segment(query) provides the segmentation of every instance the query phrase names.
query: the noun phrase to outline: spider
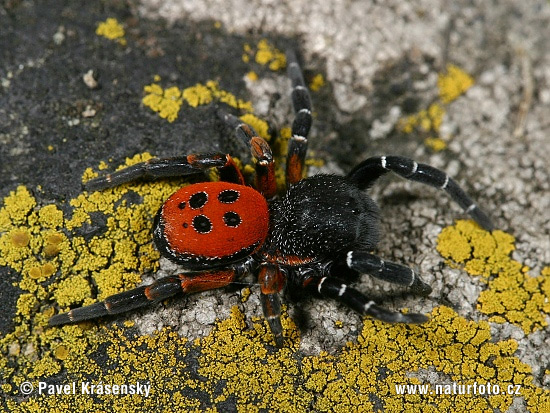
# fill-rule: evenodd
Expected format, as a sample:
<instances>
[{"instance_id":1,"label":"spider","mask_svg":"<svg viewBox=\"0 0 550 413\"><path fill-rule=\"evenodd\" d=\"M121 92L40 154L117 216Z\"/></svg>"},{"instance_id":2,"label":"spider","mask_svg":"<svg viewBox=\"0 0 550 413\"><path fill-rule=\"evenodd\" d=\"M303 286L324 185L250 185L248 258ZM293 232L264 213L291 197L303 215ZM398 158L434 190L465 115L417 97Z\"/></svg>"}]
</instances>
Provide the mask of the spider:
<instances>
[{"instance_id":1,"label":"spider","mask_svg":"<svg viewBox=\"0 0 550 413\"><path fill-rule=\"evenodd\" d=\"M287 55L287 70L292 86L291 97L295 113L286 161L286 193L279 197L277 193L273 155L267 142L256 134L252 128L234 116L218 111L219 117L236 131L236 136L246 144L255 160L255 180L249 187L229 153L202 153L162 159L153 159L89 181L86 190L101 190L139 179L197 175L213 167L218 169L221 181L195 183L179 189L161 206L154 220L153 239L160 253L183 268L180 274L162 278L148 285L110 296L103 301L53 316L48 323L53 326L121 313L163 300L179 293L188 294L224 287L250 273L255 274L260 287L263 312L278 347L283 347L283 330L280 318L280 293L285 287L299 293L308 291L323 297L337 300L359 313L390 323L423 323L429 319L424 314L394 312L382 307L333 273L334 268L342 267L351 273L368 274L379 279L408 287L415 295L429 295L432 290L414 270L400 264L383 260L372 253L379 240L379 208L365 192L379 177L391 171L404 178L444 190L484 229L491 230L493 226L489 218L447 174L433 167L399 156L376 156L362 161L345 176L320 174L304 178L308 134L312 123L311 102L295 53L291 50Z\"/></svg>"}]
</instances>

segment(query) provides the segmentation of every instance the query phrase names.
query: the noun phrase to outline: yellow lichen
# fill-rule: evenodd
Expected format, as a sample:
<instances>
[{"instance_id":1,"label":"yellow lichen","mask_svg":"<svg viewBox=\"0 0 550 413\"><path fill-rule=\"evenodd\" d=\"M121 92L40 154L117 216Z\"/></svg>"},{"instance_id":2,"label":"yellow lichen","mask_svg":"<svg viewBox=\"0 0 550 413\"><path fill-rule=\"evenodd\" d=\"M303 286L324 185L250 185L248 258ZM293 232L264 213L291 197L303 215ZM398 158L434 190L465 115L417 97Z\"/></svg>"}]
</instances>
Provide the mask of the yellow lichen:
<instances>
[{"instance_id":1,"label":"yellow lichen","mask_svg":"<svg viewBox=\"0 0 550 413\"><path fill-rule=\"evenodd\" d=\"M66 359L68 354L68 350L66 346L62 345L58 345L54 352L55 358L59 359L60 360L64 360Z\"/></svg>"},{"instance_id":2,"label":"yellow lichen","mask_svg":"<svg viewBox=\"0 0 550 413\"><path fill-rule=\"evenodd\" d=\"M318 73L312 78L309 84L309 87L311 91L316 92L322 88L325 84L325 82L324 78L322 74Z\"/></svg>"},{"instance_id":3,"label":"yellow lichen","mask_svg":"<svg viewBox=\"0 0 550 413\"><path fill-rule=\"evenodd\" d=\"M405 133L411 133L416 130L426 133L433 133L438 134L446 110L438 103L434 103L428 107L428 109L419 111L417 114L412 115L400 120L398 128Z\"/></svg>"},{"instance_id":4,"label":"yellow lichen","mask_svg":"<svg viewBox=\"0 0 550 413\"><path fill-rule=\"evenodd\" d=\"M456 65L448 64L446 69L446 73L439 74L438 81L438 85L440 98L443 103L446 104L451 102L466 92L474 83L473 78L467 73Z\"/></svg>"},{"instance_id":5,"label":"yellow lichen","mask_svg":"<svg viewBox=\"0 0 550 413\"><path fill-rule=\"evenodd\" d=\"M243 110L247 112L253 112L253 108L251 102L243 100L238 98L233 94L227 91L220 88L217 82L213 81L208 81L206 84L209 89L211 90L213 95L217 100L230 106L236 108Z\"/></svg>"},{"instance_id":6,"label":"yellow lichen","mask_svg":"<svg viewBox=\"0 0 550 413\"><path fill-rule=\"evenodd\" d=\"M279 155L279 160L282 164L285 156L286 157L288 150L288 142L291 136L291 127L286 126L279 129L279 137L275 141L273 147L273 151Z\"/></svg>"},{"instance_id":7,"label":"yellow lichen","mask_svg":"<svg viewBox=\"0 0 550 413\"><path fill-rule=\"evenodd\" d=\"M66 279L61 282L54 293L54 297L58 304L63 307L67 307L74 304L82 304L85 298L89 297L91 294L91 290L90 285L84 277L80 276L75 276L68 279Z\"/></svg>"},{"instance_id":8,"label":"yellow lichen","mask_svg":"<svg viewBox=\"0 0 550 413\"><path fill-rule=\"evenodd\" d=\"M244 174L246 175L250 175L254 173L255 171L254 167L252 165L248 164L246 164L242 169Z\"/></svg>"},{"instance_id":9,"label":"yellow lichen","mask_svg":"<svg viewBox=\"0 0 550 413\"><path fill-rule=\"evenodd\" d=\"M159 114L163 119L167 119L169 122L173 122L177 117L183 101L181 92L178 88L174 87L164 90L157 84L153 84L143 87L146 95L142 100L143 104Z\"/></svg>"},{"instance_id":10,"label":"yellow lichen","mask_svg":"<svg viewBox=\"0 0 550 413\"><path fill-rule=\"evenodd\" d=\"M325 160L321 158L308 158L307 160L306 158L305 165L308 166L314 166L318 168L319 168L325 165Z\"/></svg>"},{"instance_id":11,"label":"yellow lichen","mask_svg":"<svg viewBox=\"0 0 550 413\"><path fill-rule=\"evenodd\" d=\"M241 302L245 303L247 301L251 294L251 289L247 287L241 290Z\"/></svg>"},{"instance_id":12,"label":"yellow lichen","mask_svg":"<svg viewBox=\"0 0 550 413\"><path fill-rule=\"evenodd\" d=\"M255 55L255 59L256 63L263 65L267 65L271 70L275 71L283 69L286 67L286 55L281 51L276 48L272 45L265 39L261 39L256 46L257 48Z\"/></svg>"},{"instance_id":13,"label":"yellow lichen","mask_svg":"<svg viewBox=\"0 0 550 413\"><path fill-rule=\"evenodd\" d=\"M251 126L258 134L261 137L268 141L272 138L269 132L269 126L267 122L259 118L252 114L249 113L241 116L240 117L241 120Z\"/></svg>"},{"instance_id":14,"label":"yellow lichen","mask_svg":"<svg viewBox=\"0 0 550 413\"><path fill-rule=\"evenodd\" d=\"M59 245L55 244L48 244L44 246L44 250L43 250L45 258L51 258L55 256L60 252L60 248Z\"/></svg>"},{"instance_id":15,"label":"yellow lichen","mask_svg":"<svg viewBox=\"0 0 550 413\"><path fill-rule=\"evenodd\" d=\"M30 237L27 231L23 230L13 230L10 234L11 241L15 247L24 247L28 246L30 239Z\"/></svg>"},{"instance_id":16,"label":"yellow lichen","mask_svg":"<svg viewBox=\"0 0 550 413\"><path fill-rule=\"evenodd\" d=\"M231 93L220 88L217 82L213 81L207 81L206 84L197 83L196 85L182 89L175 86L164 89L157 83L153 83L144 87L145 95L142 100L143 104L159 114L162 118L172 122L177 119L181 107L184 101L191 107L209 104L215 100L245 111L252 112L253 108L251 103L238 98Z\"/></svg>"},{"instance_id":17,"label":"yellow lichen","mask_svg":"<svg viewBox=\"0 0 550 413\"><path fill-rule=\"evenodd\" d=\"M32 293L20 294L17 304L17 309L16 314L20 314L24 317L29 317L36 309L39 303L36 297Z\"/></svg>"},{"instance_id":18,"label":"yellow lichen","mask_svg":"<svg viewBox=\"0 0 550 413\"><path fill-rule=\"evenodd\" d=\"M92 170L94 169L90 168L86 168L83 173L82 178L83 183L84 183L98 176L98 173Z\"/></svg>"},{"instance_id":19,"label":"yellow lichen","mask_svg":"<svg viewBox=\"0 0 550 413\"><path fill-rule=\"evenodd\" d=\"M435 152L439 152L447 148L447 144L444 140L440 138L429 137L424 140L424 144Z\"/></svg>"},{"instance_id":20,"label":"yellow lichen","mask_svg":"<svg viewBox=\"0 0 550 413\"><path fill-rule=\"evenodd\" d=\"M0 229L0 265L6 266L21 274L18 286L23 292L17 301L15 322L17 328L0 340L0 348L7 350L15 338L24 344L22 352L28 356L18 358L17 376L13 376L13 382L20 382L22 378L60 371L59 354L53 353L51 344L62 338L69 351L65 364L72 362L72 356L82 355L82 350L89 347L90 340L95 337L94 329L85 329L75 326L44 330L48 320L54 313L54 305L66 310L69 305L90 304L98 299L92 297L91 280L109 269L108 275L98 284L98 288L108 290L105 286L117 286L108 291L117 292L131 288L141 281L141 274L158 266L158 252L152 248L150 232L152 219L162 202L178 187L178 183L155 182L146 184L127 185L107 191L82 194L69 202L73 209L71 219L65 219L61 210L50 204L37 209L35 200L26 188L20 187L5 198L0 211L0 219L4 227ZM87 241L77 234L85 222L91 223L91 215L94 211L107 217L107 230ZM124 196L131 189L141 197L142 203L127 205ZM145 154L126 160L126 166L149 159L151 155ZM0 361L0 368L3 377L9 377L16 371ZM38 365L33 358L37 348L45 355ZM97 174L88 169L85 173L86 179ZM40 308L47 302L50 307L46 309ZM15 244L11 238L15 232ZM78 344L78 348L74 348L73 342ZM85 274L93 274L90 279Z\"/></svg>"},{"instance_id":21,"label":"yellow lichen","mask_svg":"<svg viewBox=\"0 0 550 413\"><path fill-rule=\"evenodd\" d=\"M204 105L208 104L212 102L214 97L211 89L204 85L199 83L192 87L189 87L184 90L182 95L186 102L192 107L196 107L200 105Z\"/></svg>"},{"instance_id":22,"label":"yellow lichen","mask_svg":"<svg viewBox=\"0 0 550 413\"><path fill-rule=\"evenodd\" d=\"M246 75L246 76L250 81L254 81L253 82L258 80L258 75L257 73L253 71L249 71Z\"/></svg>"},{"instance_id":23,"label":"yellow lichen","mask_svg":"<svg viewBox=\"0 0 550 413\"><path fill-rule=\"evenodd\" d=\"M63 240L63 235L60 233L51 233L51 234L47 236L45 242L50 245L56 245L60 244Z\"/></svg>"},{"instance_id":24,"label":"yellow lichen","mask_svg":"<svg viewBox=\"0 0 550 413\"><path fill-rule=\"evenodd\" d=\"M42 271L40 267L31 267L29 271L29 276L33 279L38 279L42 277Z\"/></svg>"},{"instance_id":25,"label":"yellow lichen","mask_svg":"<svg viewBox=\"0 0 550 413\"><path fill-rule=\"evenodd\" d=\"M474 79L457 66L450 64L447 68L446 72L439 74L438 80L439 102L432 103L427 109L423 109L416 113L400 119L397 126L402 132L409 134L415 132L425 136L424 140L424 144L435 152L441 151L447 148L447 141L450 137L446 136L444 140L440 135L440 128L446 111L445 106L456 99L467 91L474 83Z\"/></svg>"},{"instance_id":26,"label":"yellow lichen","mask_svg":"<svg viewBox=\"0 0 550 413\"><path fill-rule=\"evenodd\" d=\"M281 138L286 140L290 139L291 135L291 128L287 126L280 129L279 133Z\"/></svg>"},{"instance_id":27,"label":"yellow lichen","mask_svg":"<svg viewBox=\"0 0 550 413\"><path fill-rule=\"evenodd\" d=\"M28 273L30 278L39 280L43 281L55 273L57 268L54 264L48 262L40 266L36 266L29 269Z\"/></svg>"},{"instance_id":28,"label":"yellow lichen","mask_svg":"<svg viewBox=\"0 0 550 413\"><path fill-rule=\"evenodd\" d=\"M105 22L100 22L96 30L96 35L104 37L111 40L116 40L122 45L126 45L126 41L124 37L125 33L123 26L114 18L107 18Z\"/></svg>"},{"instance_id":29,"label":"yellow lichen","mask_svg":"<svg viewBox=\"0 0 550 413\"><path fill-rule=\"evenodd\" d=\"M510 253L515 249L514 242L514 237L504 232L496 230L491 233L482 230L473 221L457 221L456 225L444 229L439 236L437 248L442 256L464 266L465 270L471 275L480 276L487 284L487 289L481 292L478 301L478 309L483 313L491 316L491 321L503 323L508 322L518 325L527 334L547 326L546 318L550 311L550 279L549 275L550 271L545 268L538 277L530 276L523 265L510 257Z\"/></svg>"},{"instance_id":30,"label":"yellow lichen","mask_svg":"<svg viewBox=\"0 0 550 413\"><path fill-rule=\"evenodd\" d=\"M43 207L39 210L38 217L42 224L43 228L54 228L59 227L63 225L63 213L54 205L48 205Z\"/></svg>"},{"instance_id":31,"label":"yellow lichen","mask_svg":"<svg viewBox=\"0 0 550 413\"><path fill-rule=\"evenodd\" d=\"M19 225L25 224L27 216L33 209L36 205L36 202L34 198L27 189L25 186L19 186L15 191L11 191L9 196L4 199L4 207L0 209L0 231L6 231L9 229L15 228Z\"/></svg>"}]
</instances>

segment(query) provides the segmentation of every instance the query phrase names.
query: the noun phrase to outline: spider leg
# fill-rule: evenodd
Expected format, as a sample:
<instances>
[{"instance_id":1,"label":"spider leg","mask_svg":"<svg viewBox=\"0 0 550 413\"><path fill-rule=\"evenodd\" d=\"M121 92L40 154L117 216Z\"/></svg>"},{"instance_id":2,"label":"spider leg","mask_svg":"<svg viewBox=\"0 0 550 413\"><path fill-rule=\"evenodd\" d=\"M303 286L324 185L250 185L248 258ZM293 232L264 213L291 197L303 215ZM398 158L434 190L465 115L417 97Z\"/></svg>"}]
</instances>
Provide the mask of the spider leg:
<instances>
[{"instance_id":1,"label":"spider leg","mask_svg":"<svg viewBox=\"0 0 550 413\"><path fill-rule=\"evenodd\" d=\"M323 297L331 298L336 300L347 306L362 315L368 315L379 320L390 323L398 323L419 324L428 321L428 317L422 314L414 313L409 313L405 314L391 311L379 306L373 301L357 290L348 286L345 282L335 277L325 276L313 276L304 280L304 285L307 289L315 291Z\"/></svg>"},{"instance_id":2,"label":"spider leg","mask_svg":"<svg viewBox=\"0 0 550 413\"><path fill-rule=\"evenodd\" d=\"M242 184L244 184L244 178L236 165L230 155L219 153L208 153L206 154L192 154L184 156L168 158L153 158L145 162L139 163L109 174L92 179L85 184L85 188L91 191L100 190L113 187L142 178L151 178L186 176L202 173L212 167L220 168L220 180Z\"/></svg>"},{"instance_id":3,"label":"spider leg","mask_svg":"<svg viewBox=\"0 0 550 413\"><path fill-rule=\"evenodd\" d=\"M420 164L411 159L399 156L382 156L368 158L355 167L347 176L349 180L361 189L367 188L374 183L374 181L387 172L392 171L406 179L419 182L446 191L456 203L460 205L482 228L491 231L494 227L491 221L488 217L460 187L459 185L444 172L426 164Z\"/></svg>"},{"instance_id":4,"label":"spider leg","mask_svg":"<svg viewBox=\"0 0 550 413\"><path fill-rule=\"evenodd\" d=\"M287 74L291 81L292 87L291 97L295 114L295 118L292 125L291 133L291 137L288 144L288 150L286 166L286 180L288 186L294 184L302 179L307 148L308 143L307 138L312 122L311 110L312 108L310 96L303 77L296 55L293 51L287 51Z\"/></svg>"},{"instance_id":5,"label":"spider leg","mask_svg":"<svg viewBox=\"0 0 550 413\"><path fill-rule=\"evenodd\" d=\"M280 317L281 309L279 294L285 283L285 276L277 267L269 265L265 265L260 268L258 279L261 287L261 300L263 312L274 337L277 347L281 348L283 345L283 330Z\"/></svg>"},{"instance_id":6,"label":"spider leg","mask_svg":"<svg viewBox=\"0 0 550 413\"><path fill-rule=\"evenodd\" d=\"M256 160L255 173L256 171L256 189L268 199L273 197L276 193L277 189L275 175L274 161L271 149L268 143L256 133L254 129L235 116L224 112L220 110L217 115L229 126L235 129L237 137L243 141L250 150L252 155Z\"/></svg>"},{"instance_id":7,"label":"spider leg","mask_svg":"<svg viewBox=\"0 0 550 413\"><path fill-rule=\"evenodd\" d=\"M346 256L346 263L348 267L361 273L366 273L376 278L389 282L409 287L415 294L426 296L432 292L432 288L421 279L420 275L410 268L393 262L385 261L378 257L365 251L356 250L354 251L349 251Z\"/></svg>"},{"instance_id":8,"label":"spider leg","mask_svg":"<svg viewBox=\"0 0 550 413\"><path fill-rule=\"evenodd\" d=\"M103 301L87 306L73 309L68 312L53 316L49 321L50 326L60 325L98 318L104 316L122 313L152 304L175 295L180 292L187 294L219 288L228 285L235 279L237 274L235 270L219 270L217 271L210 271L186 273L162 278L147 286L143 286L108 297Z\"/></svg>"}]
</instances>

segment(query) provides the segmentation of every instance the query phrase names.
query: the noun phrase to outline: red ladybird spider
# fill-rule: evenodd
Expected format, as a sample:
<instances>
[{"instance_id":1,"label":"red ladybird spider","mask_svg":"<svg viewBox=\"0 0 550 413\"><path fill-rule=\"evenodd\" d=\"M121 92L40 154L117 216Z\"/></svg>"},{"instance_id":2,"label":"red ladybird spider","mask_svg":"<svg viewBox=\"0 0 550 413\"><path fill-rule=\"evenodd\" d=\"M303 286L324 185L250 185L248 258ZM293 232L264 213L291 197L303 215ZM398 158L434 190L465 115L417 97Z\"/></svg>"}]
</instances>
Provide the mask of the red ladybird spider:
<instances>
[{"instance_id":1,"label":"red ladybird spider","mask_svg":"<svg viewBox=\"0 0 550 413\"><path fill-rule=\"evenodd\" d=\"M220 169L220 181L197 183L183 187L172 195L160 208L154 221L154 241L161 254L184 268L182 273L157 280L150 285L113 295L101 302L53 316L48 323L53 326L129 311L180 293L188 294L227 286L250 272L256 274L260 286L263 311L278 347L283 346L283 331L280 319L280 293L285 287L298 291L308 290L323 297L336 299L359 313L387 322L422 323L429 319L422 314L392 312L381 307L362 293L350 287L332 272L333 268L344 266L349 272L364 273L383 280L409 287L414 294L429 295L432 289L412 269L396 263L385 261L371 253L379 241L379 208L364 191L389 170L409 180L417 181L444 190L482 227L488 230L493 228L491 221L447 174L430 166L399 156L379 156L366 159L344 176L320 174L302 179L307 146L307 136L312 123L310 98L294 52L288 55L288 75L292 84L292 100L295 113L286 164L287 192L277 197L273 157L269 145L248 126L232 115L220 114L221 118L236 130L236 135L246 143L256 161L254 187L247 186L243 176L229 154L217 153L199 154L163 159L153 159L90 181L85 185L88 190L100 190L138 179L195 175L213 167Z\"/></svg>"}]
</instances>

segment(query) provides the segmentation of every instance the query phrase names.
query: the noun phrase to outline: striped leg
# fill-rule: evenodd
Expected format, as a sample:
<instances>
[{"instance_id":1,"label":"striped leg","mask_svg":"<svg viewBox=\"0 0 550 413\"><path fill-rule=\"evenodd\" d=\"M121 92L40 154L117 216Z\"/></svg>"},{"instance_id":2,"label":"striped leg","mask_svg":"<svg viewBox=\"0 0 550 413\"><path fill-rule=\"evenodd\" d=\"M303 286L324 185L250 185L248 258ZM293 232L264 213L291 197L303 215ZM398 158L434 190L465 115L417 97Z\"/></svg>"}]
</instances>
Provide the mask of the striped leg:
<instances>
[{"instance_id":1,"label":"striped leg","mask_svg":"<svg viewBox=\"0 0 550 413\"><path fill-rule=\"evenodd\" d=\"M281 348L283 345L283 341L282 326L280 318L281 310L279 295L279 293L285 285L285 278L281 271L276 267L269 265L261 266L258 279L261 289L261 300L263 312L274 337L277 347Z\"/></svg>"},{"instance_id":2,"label":"striped leg","mask_svg":"<svg viewBox=\"0 0 550 413\"><path fill-rule=\"evenodd\" d=\"M369 158L357 165L348 175L348 179L355 183L359 188L364 189L373 184L373 182L381 176L390 171L394 172L403 177L410 180L420 182L445 191L450 195L453 200L457 203L483 228L489 231L494 228L492 222L487 216L459 186L459 185L444 172L425 164L420 164L410 159L398 156L382 156Z\"/></svg>"},{"instance_id":3,"label":"striped leg","mask_svg":"<svg viewBox=\"0 0 550 413\"><path fill-rule=\"evenodd\" d=\"M255 168L256 176L256 189L267 198L271 198L275 195L277 190L275 176L274 161L271 149L269 145L263 138L259 137L252 127L243 122L237 117L233 115L218 111L218 116L229 126L235 129L237 135L246 145L250 150L253 157L257 160Z\"/></svg>"},{"instance_id":4,"label":"striped leg","mask_svg":"<svg viewBox=\"0 0 550 413\"><path fill-rule=\"evenodd\" d=\"M288 146L288 150L286 168L286 179L287 185L292 185L302 179L307 148L307 137L312 124L311 107L311 99L303 78L301 69L298 63L296 55L292 50L287 53L287 72L292 84L292 90L291 94L295 117L292 126L291 137Z\"/></svg>"},{"instance_id":5,"label":"striped leg","mask_svg":"<svg viewBox=\"0 0 550 413\"><path fill-rule=\"evenodd\" d=\"M240 171L232 159L230 155L219 153L211 153L207 154L193 154L185 156L169 158L154 158L147 161L133 165L110 174L92 179L85 184L86 189L90 191L100 190L113 187L142 178L147 178L151 179L163 177L171 177L192 175L201 173L210 168L215 167L220 169L220 178L225 181L244 184L244 179Z\"/></svg>"},{"instance_id":6,"label":"striped leg","mask_svg":"<svg viewBox=\"0 0 550 413\"><path fill-rule=\"evenodd\" d=\"M376 278L393 283L409 287L415 294L426 296L432 292L432 288L421 279L419 275L410 268L396 263L385 261L374 255L364 251L349 251L346 256L346 263L348 267L361 273L366 273Z\"/></svg>"},{"instance_id":7,"label":"striped leg","mask_svg":"<svg viewBox=\"0 0 550 413\"><path fill-rule=\"evenodd\" d=\"M305 283L308 289L313 289L324 297L335 299L362 315L368 315L385 322L392 323L402 323L419 324L428 321L428 317L422 314L414 313L405 314L391 311L379 306L362 293L350 287L341 280L335 277L324 277L316 276L311 278L307 279Z\"/></svg>"},{"instance_id":8,"label":"striped leg","mask_svg":"<svg viewBox=\"0 0 550 413\"><path fill-rule=\"evenodd\" d=\"M60 325L92 319L125 312L149 305L170 297L182 292L187 294L219 288L227 285L235 279L237 273L233 270L221 270L181 274L162 278L147 286L141 286L131 290L110 296L101 302L84 307L76 308L66 313L55 315L49 321L50 326Z\"/></svg>"}]
</instances>

